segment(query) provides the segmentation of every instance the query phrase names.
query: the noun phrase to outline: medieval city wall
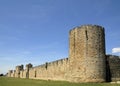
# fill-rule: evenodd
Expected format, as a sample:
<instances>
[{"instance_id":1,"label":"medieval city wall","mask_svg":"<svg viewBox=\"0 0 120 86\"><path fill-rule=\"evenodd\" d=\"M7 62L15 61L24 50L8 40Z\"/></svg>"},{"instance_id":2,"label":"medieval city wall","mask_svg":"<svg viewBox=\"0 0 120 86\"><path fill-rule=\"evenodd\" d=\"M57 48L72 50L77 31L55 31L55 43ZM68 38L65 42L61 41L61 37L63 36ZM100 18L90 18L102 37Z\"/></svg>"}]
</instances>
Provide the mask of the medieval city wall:
<instances>
[{"instance_id":1,"label":"medieval city wall","mask_svg":"<svg viewBox=\"0 0 120 86\"><path fill-rule=\"evenodd\" d=\"M23 78L23 71L25 70L21 70L20 73L20 78Z\"/></svg>"},{"instance_id":2,"label":"medieval city wall","mask_svg":"<svg viewBox=\"0 0 120 86\"><path fill-rule=\"evenodd\" d=\"M25 69L26 70L21 70L20 73L20 78L27 78L26 74L27 76L27 70Z\"/></svg>"},{"instance_id":3,"label":"medieval city wall","mask_svg":"<svg viewBox=\"0 0 120 86\"><path fill-rule=\"evenodd\" d=\"M11 72L11 77L15 77L14 71L12 74Z\"/></svg>"},{"instance_id":4,"label":"medieval city wall","mask_svg":"<svg viewBox=\"0 0 120 86\"><path fill-rule=\"evenodd\" d=\"M29 69L29 78L33 79L37 79L52 80L66 80L66 75L68 68L68 58L64 59L63 59L52 62L46 63L42 65L35 67Z\"/></svg>"},{"instance_id":5,"label":"medieval city wall","mask_svg":"<svg viewBox=\"0 0 120 86\"><path fill-rule=\"evenodd\" d=\"M63 59L51 62L48 62L42 65L37 66L33 67L32 64L27 64L25 69L24 70L23 65L17 66L14 72L11 69L8 73L8 77L26 78L33 79L53 80L61 80L73 82L102 82L119 81L120 79L120 58L117 57L119 56L107 55L106 56L105 47L105 37L104 28L100 26L96 25L82 25L84 26L77 27L71 30L69 34L69 54L68 58Z\"/></svg>"},{"instance_id":6,"label":"medieval city wall","mask_svg":"<svg viewBox=\"0 0 120 86\"><path fill-rule=\"evenodd\" d=\"M7 75L8 77L12 77L13 70L9 70Z\"/></svg>"},{"instance_id":7,"label":"medieval city wall","mask_svg":"<svg viewBox=\"0 0 120 86\"><path fill-rule=\"evenodd\" d=\"M106 66L107 64L107 75L108 73L107 77L108 76L107 78L110 80L108 81L120 81L120 60L119 56L111 55L106 55L106 60L107 58L106 62L107 60Z\"/></svg>"},{"instance_id":8,"label":"medieval city wall","mask_svg":"<svg viewBox=\"0 0 120 86\"><path fill-rule=\"evenodd\" d=\"M34 79L38 79L51 80L65 80L65 81L69 79L67 79L68 75L67 74L69 66L69 59L67 58L63 59L62 59L55 61L46 63L38 66L32 67L29 68L29 64L27 64L26 69L22 69L24 68L21 66L16 66L16 70L13 72L11 69L8 73L8 77L24 78Z\"/></svg>"}]
</instances>

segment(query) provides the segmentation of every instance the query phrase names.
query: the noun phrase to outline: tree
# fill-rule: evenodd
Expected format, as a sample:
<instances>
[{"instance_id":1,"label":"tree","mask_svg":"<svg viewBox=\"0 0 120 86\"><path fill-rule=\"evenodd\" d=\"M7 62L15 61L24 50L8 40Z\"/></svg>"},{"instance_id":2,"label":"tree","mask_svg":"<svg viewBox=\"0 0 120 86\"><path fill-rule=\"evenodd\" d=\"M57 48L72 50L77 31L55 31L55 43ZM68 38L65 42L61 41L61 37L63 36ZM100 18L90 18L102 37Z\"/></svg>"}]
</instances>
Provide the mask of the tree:
<instances>
[{"instance_id":1,"label":"tree","mask_svg":"<svg viewBox=\"0 0 120 86\"><path fill-rule=\"evenodd\" d=\"M4 74L0 74L0 76L4 76Z\"/></svg>"}]
</instances>

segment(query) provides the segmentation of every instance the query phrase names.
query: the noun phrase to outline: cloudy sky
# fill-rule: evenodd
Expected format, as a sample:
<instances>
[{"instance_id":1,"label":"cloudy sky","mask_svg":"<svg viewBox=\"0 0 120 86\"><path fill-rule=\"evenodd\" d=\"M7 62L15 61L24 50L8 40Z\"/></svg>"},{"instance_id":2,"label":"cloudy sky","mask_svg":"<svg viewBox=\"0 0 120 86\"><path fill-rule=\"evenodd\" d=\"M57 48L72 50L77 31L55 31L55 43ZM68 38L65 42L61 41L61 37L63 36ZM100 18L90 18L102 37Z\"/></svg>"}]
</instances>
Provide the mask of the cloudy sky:
<instances>
[{"instance_id":1,"label":"cloudy sky","mask_svg":"<svg viewBox=\"0 0 120 86\"><path fill-rule=\"evenodd\" d=\"M0 73L4 73L8 71L10 69L14 69L15 66L20 64L33 63L34 66L37 65L47 62L67 57L68 55L68 44L69 44L68 40L69 36L68 37L69 30L77 26L79 26L85 24L95 24L100 25L104 27L106 32L106 53L108 54L112 54L119 55L120 49L120 17L120 0L0 0Z\"/></svg>"}]
</instances>

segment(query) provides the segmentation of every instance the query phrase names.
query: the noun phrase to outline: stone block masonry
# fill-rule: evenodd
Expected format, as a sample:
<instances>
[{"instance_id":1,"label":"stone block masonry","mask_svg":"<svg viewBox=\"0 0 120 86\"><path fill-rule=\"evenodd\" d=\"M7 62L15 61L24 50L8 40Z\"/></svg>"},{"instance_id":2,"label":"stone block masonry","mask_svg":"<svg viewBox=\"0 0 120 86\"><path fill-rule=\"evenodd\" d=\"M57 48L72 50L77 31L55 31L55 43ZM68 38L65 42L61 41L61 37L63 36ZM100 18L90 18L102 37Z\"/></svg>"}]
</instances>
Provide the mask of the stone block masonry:
<instances>
[{"instance_id":1,"label":"stone block masonry","mask_svg":"<svg viewBox=\"0 0 120 86\"><path fill-rule=\"evenodd\" d=\"M70 63L70 70L68 71L71 71L71 81L80 82L104 82L105 80L106 73L105 72L105 43L104 28L100 26L94 26L89 25L85 26L77 27L70 31L70 51L69 55Z\"/></svg>"},{"instance_id":2,"label":"stone block masonry","mask_svg":"<svg viewBox=\"0 0 120 86\"><path fill-rule=\"evenodd\" d=\"M113 81L111 82L120 81L120 60L119 56L111 55L106 55L106 60L107 58L106 62L107 72L106 71L107 77L107 81L111 81L109 82Z\"/></svg>"},{"instance_id":3,"label":"stone block masonry","mask_svg":"<svg viewBox=\"0 0 120 86\"><path fill-rule=\"evenodd\" d=\"M105 50L105 37L104 28L100 26L96 25L82 25L84 26L77 27L73 29L69 32L69 54L68 58L63 59L51 62L46 62L45 64L34 67L33 68L32 64L27 64L25 69L24 70L23 65L19 66L16 66L16 70L14 71L11 70L9 71L7 76L10 77L25 78L34 79L53 80L58 80L74 82L99 82L114 81L116 76L118 81L119 79L120 81L120 73L118 69L119 69L120 64L118 60L119 59L115 59L115 63L112 63L112 58L116 57L114 56L110 56L106 55ZM119 73L116 75L114 74ZM116 63L117 61L117 65Z\"/></svg>"},{"instance_id":4,"label":"stone block masonry","mask_svg":"<svg viewBox=\"0 0 120 86\"><path fill-rule=\"evenodd\" d=\"M30 68L29 73L29 78L36 79L52 80L66 80L66 76L67 70L68 66L67 68L68 62L68 58L63 59L59 60L53 62L47 63L44 64L36 67Z\"/></svg>"}]
</instances>

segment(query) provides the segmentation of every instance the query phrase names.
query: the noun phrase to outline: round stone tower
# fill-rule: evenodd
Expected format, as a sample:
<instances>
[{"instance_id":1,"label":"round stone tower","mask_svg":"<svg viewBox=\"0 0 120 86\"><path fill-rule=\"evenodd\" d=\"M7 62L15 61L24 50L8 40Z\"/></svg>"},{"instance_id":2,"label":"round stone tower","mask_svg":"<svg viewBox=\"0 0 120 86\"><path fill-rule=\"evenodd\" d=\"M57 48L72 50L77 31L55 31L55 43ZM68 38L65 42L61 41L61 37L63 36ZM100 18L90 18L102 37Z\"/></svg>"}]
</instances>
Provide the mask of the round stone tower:
<instances>
[{"instance_id":1,"label":"round stone tower","mask_svg":"<svg viewBox=\"0 0 120 86\"><path fill-rule=\"evenodd\" d=\"M70 77L70 81L77 82L103 82L107 79L105 79L106 75L105 64L105 39L104 28L100 26L94 25L83 25L85 26L77 27L71 30L69 34L70 34L70 43L69 48L70 46L69 55L70 64L69 67Z\"/></svg>"}]
</instances>

